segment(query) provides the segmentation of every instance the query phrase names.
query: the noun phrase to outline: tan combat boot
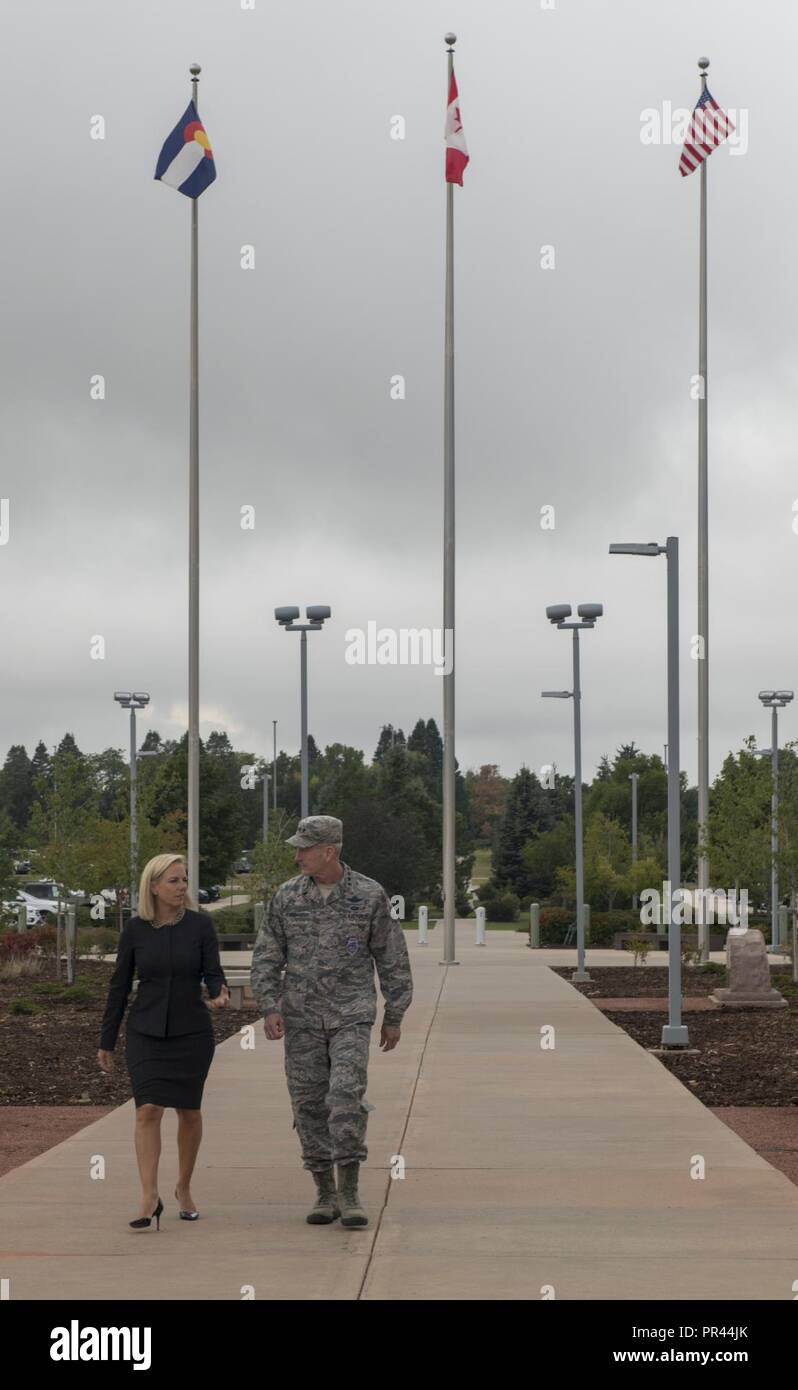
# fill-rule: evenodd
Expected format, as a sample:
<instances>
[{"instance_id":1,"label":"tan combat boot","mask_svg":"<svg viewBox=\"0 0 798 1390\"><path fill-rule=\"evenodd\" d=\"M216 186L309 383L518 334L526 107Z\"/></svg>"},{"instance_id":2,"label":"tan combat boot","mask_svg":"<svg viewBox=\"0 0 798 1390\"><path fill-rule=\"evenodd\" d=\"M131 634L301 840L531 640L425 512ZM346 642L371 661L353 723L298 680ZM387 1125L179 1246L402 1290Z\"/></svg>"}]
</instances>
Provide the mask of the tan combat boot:
<instances>
[{"instance_id":1,"label":"tan combat boot","mask_svg":"<svg viewBox=\"0 0 798 1390\"><path fill-rule=\"evenodd\" d=\"M309 1224L329 1224L333 1222L339 1217L340 1213L335 1184L334 1170L330 1168L321 1172L314 1172L313 1175L318 1191L316 1202L306 1219Z\"/></svg>"},{"instance_id":2,"label":"tan combat boot","mask_svg":"<svg viewBox=\"0 0 798 1390\"><path fill-rule=\"evenodd\" d=\"M368 1223L368 1218L360 1203L358 1187L359 1162L338 1165L338 1194L342 1227L365 1227Z\"/></svg>"}]
</instances>

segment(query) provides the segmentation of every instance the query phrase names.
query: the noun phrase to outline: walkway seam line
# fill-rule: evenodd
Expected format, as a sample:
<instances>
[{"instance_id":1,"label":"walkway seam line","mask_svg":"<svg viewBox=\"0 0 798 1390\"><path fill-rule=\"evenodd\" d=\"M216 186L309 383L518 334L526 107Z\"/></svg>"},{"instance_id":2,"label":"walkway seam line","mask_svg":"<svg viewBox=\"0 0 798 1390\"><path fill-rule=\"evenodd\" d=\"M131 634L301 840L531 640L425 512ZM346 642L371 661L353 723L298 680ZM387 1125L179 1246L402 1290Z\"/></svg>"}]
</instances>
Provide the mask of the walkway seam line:
<instances>
[{"instance_id":1,"label":"walkway seam line","mask_svg":"<svg viewBox=\"0 0 798 1390\"><path fill-rule=\"evenodd\" d=\"M396 1153L401 1154L408 1127L416 1092L422 1069L431 1032L434 1025L446 981L448 977L449 966L446 964L421 1050L416 1076L413 1085L401 1134ZM396 1180L391 1175L389 1167L386 1190L374 1230L374 1236L364 1270L360 1286L355 1301L361 1300L374 1256L381 1227L383 1215L387 1207L388 1198L392 1185Z\"/></svg>"}]
</instances>

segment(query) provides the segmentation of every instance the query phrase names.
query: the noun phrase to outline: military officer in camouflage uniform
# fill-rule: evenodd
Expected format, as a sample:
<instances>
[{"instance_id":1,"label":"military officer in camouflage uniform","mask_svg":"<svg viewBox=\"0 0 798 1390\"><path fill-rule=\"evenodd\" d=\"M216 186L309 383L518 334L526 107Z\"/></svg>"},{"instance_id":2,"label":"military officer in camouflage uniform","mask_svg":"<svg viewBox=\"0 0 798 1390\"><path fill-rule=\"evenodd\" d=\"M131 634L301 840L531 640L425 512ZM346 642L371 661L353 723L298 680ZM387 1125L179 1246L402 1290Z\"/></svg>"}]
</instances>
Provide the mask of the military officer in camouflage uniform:
<instances>
[{"instance_id":1,"label":"military officer in camouflage uniform","mask_svg":"<svg viewBox=\"0 0 798 1390\"><path fill-rule=\"evenodd\" d=\"M301 872L281 886L272 897L253 952L251 986L263 1014L267 1039L285 1038L286 1077L305 1167L311 1171L319 1193L307 1222L326 1225L340 1217L343 1226L365 1226L369 1222L358 1197L359 1165L367 1159L365 1094L371 1029L376 1018L375 964L386 1006L379 1045L388 1052L399 1044L401 1020L413 997L410 963L402 925L391 916L389 899L381 885L340 861L343 822L331 816L305 817L287 843L296 847L296 861ZM338 1164L337 1190L333 1165Z\"/></svg>"}]
</instances>

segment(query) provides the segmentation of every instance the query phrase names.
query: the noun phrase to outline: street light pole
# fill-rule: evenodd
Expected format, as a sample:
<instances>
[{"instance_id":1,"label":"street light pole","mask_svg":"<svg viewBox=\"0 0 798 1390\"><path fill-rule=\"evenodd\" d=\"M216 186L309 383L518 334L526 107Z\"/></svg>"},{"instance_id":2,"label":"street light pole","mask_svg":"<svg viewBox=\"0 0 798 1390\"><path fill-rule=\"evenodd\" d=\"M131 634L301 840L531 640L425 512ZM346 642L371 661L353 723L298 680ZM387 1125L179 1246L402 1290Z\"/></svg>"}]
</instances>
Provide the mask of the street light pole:
<instances>
[{"instance_id":1,"label":"street light pole","mask_svg":"<svg viewBox=\"0 0 798 1390\"><path fill-rule=\"evenodd\" d=\"M269 806L269 792L270 774L264 770L262 775L263 787L263 838L264 844L268 838Z\"/></svg>"},{"instance_id":2,"label":"street light pole","mask_svg":"<svg viewBox=\"0 0 798 1390\"><path fill-rule=\"evenodd\" d=\"M131 703L130 708L130 800L131 864L130 903L131 917L137 906L137 870L138 858L136 805L137 799L136 715L136 705Z\"/></svg>"},{"instance_id":3,"label":"street light pole","mask_svg":"<svg viewBox=\"0 0 798 1390\"><path fill-rule=\"evenodd\" d=\"M584 872L581 752L581 700L579 646L579 629L573 627L573 692L575 771L575 817L576 863L577 927L577 970L573 978L577 980L587 980L591 978L585 970L584 912Z\"/></svg>"},{"instance_id":4,"label":"street light pole","mask_svg":"<svg viewBox=\"0 0 798 1390\"><path fill-rule=\"evenodd\" d=\"M667 562L667 679L668 701L668 746L667 764L668 846L667 917L669 924L669 1020L662 1030L662 1046L685 1047L689 1044L688 1028L681 1022L681 926L678 910L681 900L680 796L679 699L679 630L678 537L668 537L665 546L654 543L641 544L633 543L612 544L609 548L610 554L627 554L649 556L665 554ZM679 894L679 902L673 902L676 890Z\"/></svg>"},{"instance_id":5,"label":"street light pole","mask_svg":"<svg viewBox=\"0 0 798 1390\"><path fill-rule=\"evenodd\" d=\"M603 614L603 606L599 604L582 604L577 607L581 622L567 622L572 610L570 605L555 605L547 607L546 614L552 624L559 629L572 630L573 672L573 692L541 692L544 698L573 698L574 715L575 813L575 858L577 937L577 969L571 978L576 981L588 981L592 978L585 970L583 809L582 804L581 743L581 690L579 644L579 630L595 627L595 620Z\"/></svg>"},{"instance_id":6,"label":"street light pole","mask_svg":"<svg viewBox=\"0 0 798 1390\"><path fill-rule=\"evenodd\" d=\"M301 630L301 656L300 661L301 673L301 815L304 819L308 814L309 788L307 739L308 735L307 700L307 641L306 630Z\"/></svg>"},{"instance_id":7,"label":"street light pole","mask_svg":"<svg viewBox=\"0 0 798 1390\"><path fill-rule=\"evenodd\" d=\"M759 698L766 708L771 708L772 716L771 758L772 770L771 823L771 951L778 951L779 941L778 908L779 904L778 841L778 709L786 706L794 697L794 692L785 690L777 691L759 691Z\"/></svg>"},{"instance_id":8,"label":"street light pole","mask_svg":"<svg viewBox=\"0 0 798 1390\"><path fill-rule=\"evenodd\" d=\"M778 922L779 882L777 857L778 853L778 706L774 704L772 708L772 739L771 743L772 759L771 839L771 894L772 898L771 909L771 948L776 951L779 941Z\"/></svg>"},{"instance_id":9,"label":"street light pole","mask_svg":"<svg viewBox=\"0 0 798 1390\"><path fill-rule=\"evenodd\" d=\"M273 782L273 808L276 813L277 807L277 719L273 721L273 768L272 772Z\"/></svg>"},{"instance_id":10,"label":"street light pole","mask_svg":"<svg viewBox=\"0 0 798 1390\"><path fill-rule=\"evenodd\" d=\"M635 773L630 773L629 778L632 784L632 863L634 866L637 862L638 809L638 788L639 774ZM633 895L633 910L637 912L638 904L638 896L636 892Z\"/></svg>"},{"instance_id":11,"label":"street light pole","mask_svg":"<svg viewBox=\"0 0 798 1390\"><path fill-rule=\"evenodd\" d=\"M323 622L331 616L330 606L315 605L306 607L307 623L301 624L296 621L299 617L299 607L281 607L274 610L277 621L287 631L298 631L301 635L301 818L308 816L309 786L307 712L307 657L306 632L322 630Z\"/></svg>"},{"instance_id":12,"label":"street light pole","mask_svg":"<svg viewBox=\"0 0 798 1390\"><path fill-rule=\"evenodd\" d=\"M132 916L137 907L138 888L137 801L137 764L136 741L136 711L145 708L151 696L145 692L115 692L114 699L123 708L130 710L130 823L131 839L130 862L130 911Z\"/></svg>"}]
</instances>

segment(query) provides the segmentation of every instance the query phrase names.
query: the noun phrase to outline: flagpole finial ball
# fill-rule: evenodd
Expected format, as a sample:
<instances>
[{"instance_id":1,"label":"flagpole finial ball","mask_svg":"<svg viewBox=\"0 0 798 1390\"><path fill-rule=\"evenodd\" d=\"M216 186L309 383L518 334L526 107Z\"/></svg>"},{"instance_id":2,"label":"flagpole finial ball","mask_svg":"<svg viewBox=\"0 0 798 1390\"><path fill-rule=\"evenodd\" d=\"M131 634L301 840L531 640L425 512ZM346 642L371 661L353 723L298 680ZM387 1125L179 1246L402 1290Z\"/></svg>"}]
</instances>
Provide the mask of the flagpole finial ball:
<instances>
[{"instance_id":1,"label":"flagpole finial ball","mask_svg":"<svg viewBox=\"0 0 798 1390\"><path fill-rule=\"evenodd\" d=\"M193 77L198 76L201 71L201 66L195 63L190 66L190 71Z\"/></svg>"},{"instance_id":2,"label":"flagpole finial ball","mask_svg":"<svg viewBox=\"0 0 798 1390\"><path fill-rule=\"evenodd\" d=\"M456 42L457 37L456 34L450 32L445 35L444 42L449 46L453 46Z\"/></svg>"},{"instance_id":3,"label":"flagpole finial ball","mask_svg":"<svg viewBox=\"0 0 798 1390\"><path fill-rule=\"evenodd\" d=\"M710 64L709 58L703 57L698 59L698 65L700 69L704 70L708 68Z\"/></svg>"}]
</instances>

